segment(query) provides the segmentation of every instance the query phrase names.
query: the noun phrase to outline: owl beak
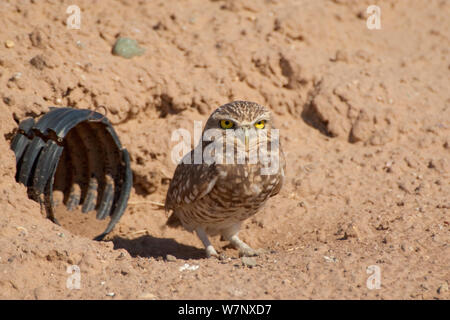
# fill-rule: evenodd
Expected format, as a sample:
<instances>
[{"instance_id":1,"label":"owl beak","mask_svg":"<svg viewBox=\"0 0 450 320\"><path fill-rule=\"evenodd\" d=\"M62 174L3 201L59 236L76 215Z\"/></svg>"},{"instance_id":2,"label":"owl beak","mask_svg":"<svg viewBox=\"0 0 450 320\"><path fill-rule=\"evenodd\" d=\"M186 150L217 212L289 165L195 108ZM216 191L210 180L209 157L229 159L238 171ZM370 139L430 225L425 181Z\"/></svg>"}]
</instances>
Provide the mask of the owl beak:
<instances>
[{"instance_id":1,"label":"owl beak","mask_svg":"<svg viewBox=\"0 0 450 320\"><path fill-rule=\"evenodd\" d=\"M244 128L243 126L244 129L245 143L246 151L249 147L249 128L245 126Z\"/></svg>"}]
</instances>

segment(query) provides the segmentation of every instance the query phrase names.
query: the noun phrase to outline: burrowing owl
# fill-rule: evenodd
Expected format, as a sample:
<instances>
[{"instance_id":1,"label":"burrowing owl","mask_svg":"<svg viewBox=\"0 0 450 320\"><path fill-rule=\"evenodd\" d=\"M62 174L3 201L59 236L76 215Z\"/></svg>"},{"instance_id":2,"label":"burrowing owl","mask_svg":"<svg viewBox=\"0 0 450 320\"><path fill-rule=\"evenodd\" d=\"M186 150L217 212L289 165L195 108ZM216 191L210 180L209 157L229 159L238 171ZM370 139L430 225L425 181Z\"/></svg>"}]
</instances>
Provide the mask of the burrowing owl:
<instances>
[{"instance_id":1,"label":"burrowing owl","mask_svg":"<svg viewBox=\"0 0 450 320\"><path fill-rule=\"evenodd\" d=\"M178 164L168 190L164 209L173 211L166 224L171 227L183 226L188 231L195 232L205 246L207 257L218 256L217 252L210 242L207 236L220 235L239 251L240 255L251 256L258 253L238 238L238 233L242 222L257 212L271 196L275 195L280 191L285 175L285 159L274 133L279 133L273 128L271 112L266 108L256 103L244 101L236 101L217 108L209 117L203 131L203 140ZM269 162L263 162L261 157L255 154L264 154L270 161L271 170L267 170ZM213 160L206 158L207 148L215 150L209 154L215 155ZM215 132L209 140L205 139L206 132ZM222 151L222 158L216 156ZM200 161L195 157L200 154ZM214 144L216 148L209 148Z\"/></svg>"}]
</instances>

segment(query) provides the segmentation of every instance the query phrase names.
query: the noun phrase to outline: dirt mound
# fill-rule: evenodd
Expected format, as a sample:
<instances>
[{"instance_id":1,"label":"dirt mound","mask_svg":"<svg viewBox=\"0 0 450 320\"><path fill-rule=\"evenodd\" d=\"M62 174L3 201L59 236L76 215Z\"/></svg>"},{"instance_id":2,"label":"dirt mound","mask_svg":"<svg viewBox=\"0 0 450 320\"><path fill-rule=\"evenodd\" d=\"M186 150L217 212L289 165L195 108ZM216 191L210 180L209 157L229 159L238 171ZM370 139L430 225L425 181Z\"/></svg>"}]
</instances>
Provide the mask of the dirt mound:
<instances>
[{"instance_id":1,"label":"dirt mound","mask_svg":"<svg viewBox=\"0 0 450 320\"><path fill-rule=\"evenodd\" d=\"M77 1L81 14L80 30L67 28L69 2L5 0L0 5L0 15L5 22L0 32L0 212L0 298L36 299L59 298L105 299L130 298L155 299L195 298L246 299L362 298L449 299L450 181L450 76L450 36L449 3L445 1L377 1L381 11L381 30L369 30L366 25L368 1L194 1L186 8L173 1L147 2L125 1ZM244 241L264 251L253 266L246 265L218 237L212 243L231 258L223 261L205 259L201 243L192 233L162 228L167 217L161 207L176 164L171 160L172 132L181 127L193 133L195 120L204 122L213 108L234 100L250 100L268 106L275 115L287 161L287 181L280 194L270 200L264 210L246 222L241 234ZM104 105L124 147L130 152L134 184L126 212L104 243L90 240L106 227L92 215L60 210L57 214L61 227L44 218L39 204L28 198L26 187L15 182L16 164L10 144L20 120L48 113L50 106L67 106L95 110ZM118 37L134 38L146 52L129 60L111 53ZM379 275L380 287L370 280ZM79 274L79 289L73 287Z\"/></svg>"}]
</instances>

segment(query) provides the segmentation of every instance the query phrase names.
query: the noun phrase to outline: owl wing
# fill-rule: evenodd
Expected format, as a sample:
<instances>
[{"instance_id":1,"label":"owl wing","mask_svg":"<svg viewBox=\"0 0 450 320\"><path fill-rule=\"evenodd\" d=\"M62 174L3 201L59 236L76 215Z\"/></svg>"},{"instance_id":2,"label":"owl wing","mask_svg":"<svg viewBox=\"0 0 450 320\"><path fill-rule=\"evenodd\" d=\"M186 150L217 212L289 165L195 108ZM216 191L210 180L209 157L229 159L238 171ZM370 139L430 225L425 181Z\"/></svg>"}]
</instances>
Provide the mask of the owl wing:
<instances>
[{"instance_id":1,"label":"owl wing","mask_svg":"<svg viewBox=\"0 0 450 320\"><path fill-rule=\"evenodd\" d=\"M202 198L212 190L216 182L219 175L215 164L186 164L182 162L177 167L168 189L165 204L165 210L167 211L196 201ZM193 159L193 150L191 153L191 159Z\"/></svg>"},{"instance_id":2,"label":"owl wing","mask_svg":"<svg viewBox=\"0 0 450 320\"><path fill-rule=\"evenodd\" d=\"M274 187L270 195L272 197L278 194L280 191L284 183L285 177L286 167L286 163L283 151L280 148L280 169L279 174L277 180L277 182Z\"/></svg>"}]
</instances>

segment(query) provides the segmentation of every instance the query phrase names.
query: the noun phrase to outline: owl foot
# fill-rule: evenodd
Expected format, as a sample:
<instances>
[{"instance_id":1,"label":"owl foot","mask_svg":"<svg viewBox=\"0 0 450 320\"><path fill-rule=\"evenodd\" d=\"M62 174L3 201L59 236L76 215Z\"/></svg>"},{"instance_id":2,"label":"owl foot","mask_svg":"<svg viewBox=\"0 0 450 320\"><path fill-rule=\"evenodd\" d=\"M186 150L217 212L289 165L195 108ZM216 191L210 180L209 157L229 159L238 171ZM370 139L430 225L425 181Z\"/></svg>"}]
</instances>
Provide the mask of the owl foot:
<instances>
[{"instance_id":1,"label":"owl foot","mask_svg":"<svg viewBox=\"0 0 450 320\"><path fill-rule=\"evenodd\" d=\"M239 250L239 255L240 257L244 256L249 257L253 256L257 256L260 254L255 250L251 248L251 247L241 240L239 238L236 234L230 238L230 244L234 247Z\"/></svg>"}]
</instances>

